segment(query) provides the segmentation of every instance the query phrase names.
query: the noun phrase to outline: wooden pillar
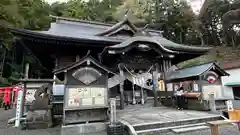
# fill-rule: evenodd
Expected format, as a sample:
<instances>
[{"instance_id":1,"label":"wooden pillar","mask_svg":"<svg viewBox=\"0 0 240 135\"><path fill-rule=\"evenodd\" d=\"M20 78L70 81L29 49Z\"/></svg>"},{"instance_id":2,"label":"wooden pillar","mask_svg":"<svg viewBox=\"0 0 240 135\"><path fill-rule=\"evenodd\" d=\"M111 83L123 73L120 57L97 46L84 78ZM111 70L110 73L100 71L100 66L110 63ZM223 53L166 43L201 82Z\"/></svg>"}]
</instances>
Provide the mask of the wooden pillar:
<instances>
[{"instance_id":1,"label":"wooden pillar","mask_svg":"<svg viewBox=\"0 0 240 135\"><path fill-rule=\"evenodd\" d=\"M4 49L4 52L2 62L0 64L1 64L0 67L0 77L2 77L3 73L4 65L7 51L7 49Z\"/></svg>"},{"instance_id":2,"label":"wooden pillar","mask_svg":"<svg viewBox=\"0 0 240 135\"><path fill-rule=\"evenodd\" d=\"M218 129L218 125L213 125L210 127L211 131L211 135L219 135Z\"/></svg>"},{"instance_id":3,"label":"wooden pillar","mask_svg":"<svg viewBox=\"0 0 240 135\"><path fill-rule=\"evenodd\" d=\"M29 63L26 63L25 66L24 78L27 79L28 79L29 71Z\"/></svg>"},{"instance_id":4,"label":"wooden pillar","mask_svg":"<svg viewBox=\"0 0 240 135\"><path fill-rule=\"evenodd\" d=\"M53 80L54 80L53 82L53 86L55 89L56 80L57 78L55 74L54 73ZM58 58L55 58L55 67L53 68L57 69L58 67Z\"/></svg>"},{"instance_id":5,"label":"wooden pillar","mask_svg":"<svg viewBox=\"0 0 240 135\"><path fill-rule=\"evenodd\" d=\"M64 91L64 98L63 111L63 125L67 124L66 123L65 118L66 120L65 111L66 106L68 103L67 99L68 100L69 100L67 96L66 98L66 93L67 87L66 89L67 79L67 71L64 71L64 86L65 84Z\"/></svg>"},{"instance_id":6,"label":"wooden pillar","mask_svg":"<svg viewBox=\"0 0 240 135\"><path fill-rule=\"evenodd\" d=\"M55 58L55 67L53 68L57 69L58 68L58 64L59 60L58 58Z\"/></svg>"},{"instance_id":7,"label":"wooden pillar","mask_svg":"<svg viewBox=\"0 0 240 135\"><path fill-rule=\"evenodd\" d=\"M141 103L143 106L144 102L144 96L143 87L141 87L141 93L140 91L141 97Z\"/></svg>"},{"instance_id":8,"label":"wooden pillar","mask_svg":"<svg viewBox=\"0 0 240 135\"><path fill-rule=\"evenodd\" d=\"M156 67L154 67L154 70L152 72L153 88L154 96L154 107L157 107L158 98L157 91L158 87L156 86L158 86L158 82L157 77Z\"/></svg>"},{"instance_id":9,"label":"wooden pillar","mask_svg":"<svg viewBox=\"0 0 240 135\"><path fill-rule=\"evenodd\" d=\"M136 104L135 91L135 78L133 76L132 90L133 88L132 94L133 92L133 105Z\"/></svg>"},{"instance_id":10,"label":"wooden pillar","mask_svg":"<svg viewBox=\"0 0 240 135\"><path fill-rule=\"evenodd\" d=\"M120 109L124 109L124 99L125 101L124 96L124 81L120 83ZM122 70L121 64L118 65L119 67L120 76L123 77L124 76L123 69Z\"/></svg>"},{"instance_id":11,"label":"wooden pillar","mask_svg":"<svg viewBox=\"0 0 240 135\"><path fill-rule=\"evenodd\" d=\"M163 76L162 77L164 78L162 78L164 82L164 90L166 94L165 95L165 100L169 99L168 98L167 85L165 82L167 81L165 81L167 76L167 71L168 73L170 66L171 68L171 61L169 59L165 59L167 60L163 60L167 63L163 66L165 66L165 71L163 72Z\"/></svg>"}]
</instances>

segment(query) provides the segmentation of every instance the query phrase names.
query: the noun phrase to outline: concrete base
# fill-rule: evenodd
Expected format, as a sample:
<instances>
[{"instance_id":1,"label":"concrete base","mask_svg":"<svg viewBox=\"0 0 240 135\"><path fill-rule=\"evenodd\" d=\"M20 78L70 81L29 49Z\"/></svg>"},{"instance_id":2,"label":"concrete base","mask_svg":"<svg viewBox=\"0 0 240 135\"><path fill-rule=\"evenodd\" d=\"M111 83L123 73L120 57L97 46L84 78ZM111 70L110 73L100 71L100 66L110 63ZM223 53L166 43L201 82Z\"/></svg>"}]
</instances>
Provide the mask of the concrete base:
<instances>
[{"instance_id":1,"label":"concrete base","mask_svg":"<svg viewBox=\"0 0 240 135\"><path fill-rule=\"evenodd\" d=\"M62 126L61 131L61 135L81 135L79 134L84 135L107 135L106 128L107 130L107 124L105 123L91 123L87 124L76 124L72 125Z\"/></svg>"},{"instance_id":2,"label":"concrete base","mask_svg":"<svg viewBox=\"0 0 240 135\"><path fill-rule=\"evenodd\" d=\"M15 123L16 117L14 117L8 120L8 125L13 124ZM26 117L27 113L24 113L23 117ZM20 120L23 121L23 120L24 119Z\"/></svg>"},{"instance_id":3,"label":"concrete base","mask_svg":"<svg viewBox=\"0 0 240 135\"><path fill-rule=\"evenodd\" d=\"M52 120L51 110L39 110L35 111L32 111L34 112L28 111L26 119L26 128L29 129L42 129L49 128L53 125Z\"/></svg>"}]
</instances>

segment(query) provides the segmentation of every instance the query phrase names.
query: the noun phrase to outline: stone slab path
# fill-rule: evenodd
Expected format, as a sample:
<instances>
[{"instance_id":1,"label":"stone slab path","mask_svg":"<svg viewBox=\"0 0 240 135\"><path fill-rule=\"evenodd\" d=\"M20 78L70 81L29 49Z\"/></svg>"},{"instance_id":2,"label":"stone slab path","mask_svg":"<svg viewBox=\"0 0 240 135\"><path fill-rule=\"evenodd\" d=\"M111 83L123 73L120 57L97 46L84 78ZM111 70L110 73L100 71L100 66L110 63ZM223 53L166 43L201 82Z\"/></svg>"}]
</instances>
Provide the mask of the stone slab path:
<instances>
[{"instance_id":1,"label":"stone slab path","mask_svg":"<svg viewBox=\"0 0 240 135\"><path fill-rule=\"evenodd\" d=\"M117 112L117 116L118 118L128 122L130 124L134 126L135 125L146 123L151 123L160 122L158 123L172 122L185 120L192 119L197 119L209 117L217 117L221 115L219 114L212 114L208 112L204 112L191 110L177 110L172 108L160 107L151 107L147 108L143 107L133 108L129 107L123 110L118 110Z\"/></svg>"}]
</instances>

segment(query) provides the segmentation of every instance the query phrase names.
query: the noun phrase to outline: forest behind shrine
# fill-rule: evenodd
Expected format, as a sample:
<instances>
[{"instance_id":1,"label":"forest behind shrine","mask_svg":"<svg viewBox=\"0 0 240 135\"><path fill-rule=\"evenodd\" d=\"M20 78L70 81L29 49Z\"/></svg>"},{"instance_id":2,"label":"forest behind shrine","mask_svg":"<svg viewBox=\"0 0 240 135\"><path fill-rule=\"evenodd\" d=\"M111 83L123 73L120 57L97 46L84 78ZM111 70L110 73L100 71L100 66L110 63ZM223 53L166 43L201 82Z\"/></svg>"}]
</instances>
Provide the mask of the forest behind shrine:
<instances>
[{"instance_id":1,"label":"forest behind shrine","mask_svg":"<svg viewBox=\"0 0 240 135\"><path fill-rule=\"evenodd\" d=\"M194 13L189 3L184 0L113 0L91 0L87 1L81 0L70 0L67 2L62 3L58 2L50 4L41 0L0 0L0 86L10 85L19 79L23 77L24 67L24 62L29 62L32 68L35 73L30 73L28 77L33 77L41 74L40 69L40 63L35 60L29 53L26 53L22 64L16 64L16 54L17 48L15 45L15 37L10 33L8 28L23 28L33 30L47 30L53 20L50 15L100 22L113 24L123 19L124 15L127 14L132 22L139 26L144 27L147 23L149 28L161 30L164 37L170 40L180 44L200 46L210 46L214 47L225 46L234 48L238 48L240 44L240 31L239 26L240 22L240 0L205 0L205 1L199 13ZM225 20L229 20L227 24Z\"/></svg>"}]
</instances>

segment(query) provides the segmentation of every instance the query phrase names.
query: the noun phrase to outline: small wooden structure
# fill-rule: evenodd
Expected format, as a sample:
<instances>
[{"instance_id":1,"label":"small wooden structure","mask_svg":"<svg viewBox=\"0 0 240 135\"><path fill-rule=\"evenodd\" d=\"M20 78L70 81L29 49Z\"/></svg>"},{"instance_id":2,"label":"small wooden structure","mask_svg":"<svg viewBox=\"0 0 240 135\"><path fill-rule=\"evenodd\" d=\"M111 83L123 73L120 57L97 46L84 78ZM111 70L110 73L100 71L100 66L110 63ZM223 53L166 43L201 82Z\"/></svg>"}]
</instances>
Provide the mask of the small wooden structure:
<instances>
[{"instance_id":1,"label":"small wooden structure","mask_svg":"<svg viewBox=\"0 0 240 135\"><path fill-rule=\"evenodd\" d=\"M224 95L221 83L221 76L227 76L228 74L213 62L210 62L202 64L199 65L181 69L177 69L169 74L167 78L167 86L172 85L171 89L172 93L176 90L181 86L183 86L185 92L185 96L187 100L187 104L186 104L185 108L199 110L209 110L211 105L209 103L211 99L210 98L212 94L213 94L216 106L216 110L217 109L225 108L225 101L228 100ZM169 90L171 88L166 88Z\"/></svg>"},{"instance_id":2,"label":"small wooden structure","mask_svg":"<svg viewBox=\"0 0 240 135\"><path fill-rule=\"evenodd\" d=\"M109 104L108 99L109 99L108 84L108 74L114 75L114 73L107 69L88 54L81 59L65 67L58 69L54 70L55 75L63 73L65 74L64 83L65 81L64 103L63 122L65 125L70 124L103 121L107 121L108 119L107 113L109 108Z\"/></svg>"},{"instance_id":3,"label":"small wooden structure","mask_svg":"<svg viewBox=\"0 0 240 135\"><path fill-rule=\"evenodd\" d=\"M33 129L48 128L52 126L53 125L52 116L52 107L51 102L52 90L52 86L53 80L51 79L25 79L21 80L18 80L24 84L23 90L21 108L20 117L22 118L24 117L24 113L28 113L27 114L25 121L22 125L27 128Z\"/></svg>"},{"instance_id":4,"label":"small wooden structure","mask_svg":"<svg viewBox=\"0 0 240 135\"><path fill-rule=\"evenodd\" d=\"M215 121L207 122L207 125L209 125L211 130L211 135L219 135L218 127L220 126L227 125L231 125L231 123L229 121L225 120L217 120L219 121Z\"/></svg>"}]
</instances>

